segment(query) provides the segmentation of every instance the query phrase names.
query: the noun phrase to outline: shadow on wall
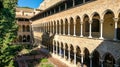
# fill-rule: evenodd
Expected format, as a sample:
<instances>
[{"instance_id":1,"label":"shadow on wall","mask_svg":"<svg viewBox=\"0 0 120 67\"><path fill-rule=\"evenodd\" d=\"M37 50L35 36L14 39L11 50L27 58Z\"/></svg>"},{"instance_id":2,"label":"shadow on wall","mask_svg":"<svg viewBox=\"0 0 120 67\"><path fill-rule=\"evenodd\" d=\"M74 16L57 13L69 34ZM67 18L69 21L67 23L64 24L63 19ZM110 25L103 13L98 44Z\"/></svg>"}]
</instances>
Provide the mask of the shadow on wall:
<instances>
[{"instance_id":1,"label":"shadow on wall","mask_svg":"<svg viewBox=\"0 0 120 67\"><path fill-rule=\"evenodd\" d=\"M43 32L42 39L42 45L46 46L51 45L52 45L52 44L55 34L51 34L47 32L45 32L44 34Z\"/></svg>"}]
</instances>

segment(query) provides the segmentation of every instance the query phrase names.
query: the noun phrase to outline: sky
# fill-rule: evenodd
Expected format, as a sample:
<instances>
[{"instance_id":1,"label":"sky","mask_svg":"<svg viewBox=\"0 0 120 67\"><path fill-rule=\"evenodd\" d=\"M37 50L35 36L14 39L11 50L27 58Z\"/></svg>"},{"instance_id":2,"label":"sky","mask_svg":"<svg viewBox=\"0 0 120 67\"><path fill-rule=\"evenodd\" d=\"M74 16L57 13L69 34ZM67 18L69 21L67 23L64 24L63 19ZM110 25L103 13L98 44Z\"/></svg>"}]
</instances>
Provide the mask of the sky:
<instances>
[{"instance_id":1,"label":"sky","mask_svg":"<svg viewBox=\"0 0 120 67\"><path fill-rule=\"evenodd\" d=\"M24 7L37 8L38 8L40 4L43 0L18 0L18 6L23 7Z\"/></svg>"}]
</instances>

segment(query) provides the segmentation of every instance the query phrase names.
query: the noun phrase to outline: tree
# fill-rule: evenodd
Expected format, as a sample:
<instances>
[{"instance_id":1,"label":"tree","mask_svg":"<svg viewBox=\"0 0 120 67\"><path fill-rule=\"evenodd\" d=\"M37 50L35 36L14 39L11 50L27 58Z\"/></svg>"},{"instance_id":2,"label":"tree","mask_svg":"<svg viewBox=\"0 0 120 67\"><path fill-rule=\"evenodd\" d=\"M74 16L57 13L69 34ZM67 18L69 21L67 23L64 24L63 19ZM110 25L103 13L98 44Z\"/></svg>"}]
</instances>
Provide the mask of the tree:
<instances>
[{"instance_id":1,"label":"tree","mask_svg":"<svg viewBox=\"0 0 120 67\"><path fill-rule=\"evenodd\" d=\"M14 65L13 66L14 62L13 64L13 58L14 58L16 54L16 50L20 47L18 46L11 45L12 41L16 38L17 34L17 29L18 27L15 20L15 9L17 2L17 0L0 0L0 67L13 67Z\"/></svg>"}]
</instances>

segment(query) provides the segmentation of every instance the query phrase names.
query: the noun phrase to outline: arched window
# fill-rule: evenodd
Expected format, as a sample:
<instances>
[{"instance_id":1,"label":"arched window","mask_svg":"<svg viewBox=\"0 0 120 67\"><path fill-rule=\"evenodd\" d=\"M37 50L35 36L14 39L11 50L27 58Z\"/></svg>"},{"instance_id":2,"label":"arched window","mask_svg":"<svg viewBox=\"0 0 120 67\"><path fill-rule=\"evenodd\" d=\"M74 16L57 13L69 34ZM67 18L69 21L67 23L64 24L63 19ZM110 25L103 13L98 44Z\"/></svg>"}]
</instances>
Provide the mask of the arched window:
<instances>
[{"instance_id":1,"label":"arched window","mask_svg":"<svg viewBox=\"0 0 120 67\"><path fill-rule=\"evenodd\" d=\"M25 32L25 26L24 25L22 26L23 32Z\"/></svg>"},{"instance_id":2,"label":"arched window","mask_svg":"<svg viewBox=\"0 0 120 67\"><path fill-rule=\"evenodd\" d=\"M92 32L99 32L100 31L99 27L100 29L99 25L100 27L99 22L99 20L97 19L93 19L92 28Z\"/></svg>"},{"instance_id":3,"label":"arched window","mask_svg":"<svg viewBox=\"0 0 120 67\"><path fill-rule=\"evenodd\" d=\"M26 42L26 36L24 34L23 38L23 42Z\"/></svg>"},{"instance_id":4,"label":"arched window","mask_svg":"<svg viewBox=\"0 0 120 67\"><path fill-rule=\"evenodd\" d=\"M20 34L19 38L19 42L22 42L22 36Z\"/></svg>"},{"instance_id":5,"label":"arched window","mask_svg":"<svg viewBox=\"0 0 120 67\"><path fill-rule=\"evenodd\" d=\"M30 35L28 35L27 38L27 42L30 42Z\"/></svg>"},{"instance_id":6,"label":"arched window","mask_svg":"<svg viewBox=\"0 0 120 67\"><path fill-rule=\"evenodd\" d=\"M31 31L30 30L30 28L28 24L26 27L27 32Z\"/></svg>"}]
</instances>

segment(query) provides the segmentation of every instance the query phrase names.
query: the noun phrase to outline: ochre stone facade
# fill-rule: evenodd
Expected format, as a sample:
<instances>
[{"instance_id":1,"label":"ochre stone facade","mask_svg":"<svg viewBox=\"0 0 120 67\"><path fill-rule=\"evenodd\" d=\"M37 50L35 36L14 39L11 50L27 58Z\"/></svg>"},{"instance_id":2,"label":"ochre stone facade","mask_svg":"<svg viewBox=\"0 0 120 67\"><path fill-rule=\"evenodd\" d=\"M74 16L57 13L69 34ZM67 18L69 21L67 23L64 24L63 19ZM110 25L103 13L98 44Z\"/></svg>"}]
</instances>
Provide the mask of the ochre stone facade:
<instances>
[{"instance_id":1,"label":"ochre stone facade","mask_svg":"<svg viewBox=\"0 0 120 67\"><path fill-rule=\"evenodd\" d=\"M73 67L77 66L80 67L80 66L83 67L87 66L88 67L120 67L120 0L83 0L83 2L82 2L79 0L65 0L65 1L54 4L54 6L48 7L44 10L33 17L31 18L33 31L35 42L36 44L40 44L42 40L42 42L52 54L52 56L57 58L68 65L68 66ZM48 38L44 36L47 35L49 39L43 42L44 38ZM49 4L49 1L47 4L51 5L51 1ZM52 2L57 0L51 0ZM75 4L78 3L80 4ZM72 4L71 6L69 5ZM55 9L58 8L60 9ZM48 43L43 43L46 42ZM64 8L63 6L64 4Z\"/></svg>"},{"instance_id":2,"label":"ochre stone facade","mask_svg":"<svg viewBox=\"0 0 120 67\"><path fill-rule=\"evenodd\" d=\"M18 35L17 38L16 43L21 44L32 44L32 40L33 42L32 38L32 34L30 33L32 33L31 24L30 18L39 12L29 8L16 8L16 18L18 26L18 33L17 31Z\"/></svg>"}]
</instances>

